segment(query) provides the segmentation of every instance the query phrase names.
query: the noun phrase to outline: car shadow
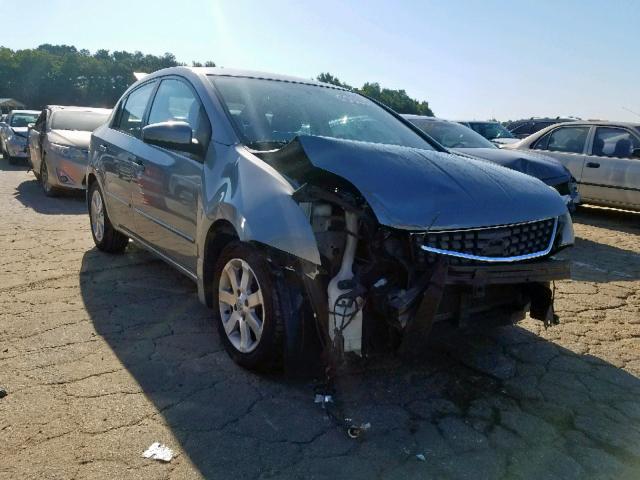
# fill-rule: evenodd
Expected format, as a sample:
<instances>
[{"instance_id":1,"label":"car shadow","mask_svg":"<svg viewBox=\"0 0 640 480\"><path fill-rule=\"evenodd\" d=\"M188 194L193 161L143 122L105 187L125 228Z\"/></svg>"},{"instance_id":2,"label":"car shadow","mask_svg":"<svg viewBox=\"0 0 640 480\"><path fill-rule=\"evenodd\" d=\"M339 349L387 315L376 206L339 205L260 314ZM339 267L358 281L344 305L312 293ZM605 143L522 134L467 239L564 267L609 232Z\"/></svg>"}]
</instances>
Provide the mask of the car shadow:
<instances>
[{"instance_id":1,"label":"car shadow","mask_svg":"<svg viewBox=\"0 0 640 480\"><path fill-rule=\"evenodd\" d=\"M624 248L625 244L636 245L640 242L640 213L634 212L593 207L584 207L573 217L577 235L574 247L563 252L558 256L570 259L572 263L572 279L582 281L603 283L621 281L631 281L640 279L640 254L635 250ZM580 237L580 225L587 225L599 229L603 229L602 235L606 236L605 241L599 242ZM625 238L620 241L614 241L619 234ZM591 239L595 236L590 234Z\"/></svg>"},{"instance_id":2,"label":"car shadow","mask_svg":"<svg viewBox=\"0 0 640 480\"><path fill-rule=\"evenodd\" d=\"M631 234L640 234L640 212L585 205L584 204L574 215L574 222L597 227L612 229Z\"/></svg>"},{"instance_id":3,"label":"car shadow","mask_svg":"<svg viewBox=\"0 0 640 480\"><path fill-rule=\"evenodd\" d=\"M24 181L17 186L14 197L25 206L32 209L38 213L50 215L64 215L87 214L87 207L85 201L85 195L84 191L63 191L56 197L46 197L39 182L35 179Z\"/></svg>"},{"instance_id":4,"label":"car shadow","mask_svg":"<svg viewBox=\"0 0 640 480\"><path fill-rule=\"evenodd\" d=\"M640 379L594 356L575 353L516 325L481 333L465 334L438 327L430 338L421 361L406 364L390 356L352 366L337 378L333 403L316 404L313 381L288 379L281 375L255 375L235 365L224 351L209 310L199 303L193 283L144 251L130 246L123 256L106 255L94 249L84 254L79 282L83 302L97 332L105 340L171 429L181 451L205 478L413 478L429 476L440 478L619 478L624 474L640 473ZM362 435L353 440L346 433L345 424L362 425Z\"/></svg>"}]
</instances>

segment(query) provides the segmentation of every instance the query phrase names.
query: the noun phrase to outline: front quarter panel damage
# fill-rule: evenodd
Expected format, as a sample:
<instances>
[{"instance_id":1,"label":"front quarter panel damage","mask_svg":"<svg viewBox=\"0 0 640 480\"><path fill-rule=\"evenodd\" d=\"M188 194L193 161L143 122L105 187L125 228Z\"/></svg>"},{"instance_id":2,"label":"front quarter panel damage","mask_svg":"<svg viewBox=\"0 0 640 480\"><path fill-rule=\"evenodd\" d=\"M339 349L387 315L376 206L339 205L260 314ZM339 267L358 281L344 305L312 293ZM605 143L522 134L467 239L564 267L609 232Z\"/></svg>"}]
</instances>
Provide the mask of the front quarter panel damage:
<instances>
[{"instance_id":1,"label":"front quarter panel damage","mask_svg":"<svg viewBox=\"0 0 640 480\"><path fill-rule=\"evenodd\" d=\"M205 182L203 193L207 207L199 234L203 244L209 229L216 221L224 220L233 225L241 241L261 243L293 255L316 265L320 265L320 257L309 221L300 207L292 198L293 188L280 174L271 167L255 157L243 147L236 146L216 145L216 158L212 165L205 165Z\"/></svg>"}]
</instances>

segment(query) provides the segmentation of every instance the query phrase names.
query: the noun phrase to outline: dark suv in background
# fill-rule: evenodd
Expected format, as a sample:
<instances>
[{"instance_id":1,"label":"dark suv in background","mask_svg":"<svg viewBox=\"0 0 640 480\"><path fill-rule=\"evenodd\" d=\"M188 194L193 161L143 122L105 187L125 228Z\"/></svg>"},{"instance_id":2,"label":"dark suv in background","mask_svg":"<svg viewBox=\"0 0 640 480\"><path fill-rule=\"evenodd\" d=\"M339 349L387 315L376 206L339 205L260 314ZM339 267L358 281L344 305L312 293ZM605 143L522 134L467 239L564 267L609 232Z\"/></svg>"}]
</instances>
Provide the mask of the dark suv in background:
<instances>
[{"instance_id":1,"label":"dark suv in background","mask_svg":"<svg viewBox=\"0 0 640 480\"><path fill-rule=\"evenodd\" d=\"M559 123L570 122L576 120L575 118L565 118L557 117L555 118L531 118L507 122L505 126L513 135L514 137L522 139L552 125Z\"/></svg>"}]
</instances>

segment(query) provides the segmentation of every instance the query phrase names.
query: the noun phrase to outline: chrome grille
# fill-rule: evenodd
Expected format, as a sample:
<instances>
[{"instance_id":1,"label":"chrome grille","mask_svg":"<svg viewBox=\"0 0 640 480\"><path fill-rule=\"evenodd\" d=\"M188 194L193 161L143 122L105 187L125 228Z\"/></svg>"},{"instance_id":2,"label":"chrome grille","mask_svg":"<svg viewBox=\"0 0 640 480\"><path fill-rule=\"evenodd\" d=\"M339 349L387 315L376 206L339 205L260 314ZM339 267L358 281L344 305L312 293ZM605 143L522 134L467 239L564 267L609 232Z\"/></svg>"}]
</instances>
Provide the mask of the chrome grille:
<instances>
[{"instance_id":1,"label":"chrome grille","mask_svg":"<svg viewBox=\"0 0 640 480\"><path fill-rule=\"evenodd\" d=\"M421 249L429 253L433 259L437 255L446 255L465 260L488 262L505 262L520 261L547 255L551 250L557 227L557 219L553 218L533 222L476 229L437 231L428 232L422 235L421 242Z\"/></svg>"}]
</instances>

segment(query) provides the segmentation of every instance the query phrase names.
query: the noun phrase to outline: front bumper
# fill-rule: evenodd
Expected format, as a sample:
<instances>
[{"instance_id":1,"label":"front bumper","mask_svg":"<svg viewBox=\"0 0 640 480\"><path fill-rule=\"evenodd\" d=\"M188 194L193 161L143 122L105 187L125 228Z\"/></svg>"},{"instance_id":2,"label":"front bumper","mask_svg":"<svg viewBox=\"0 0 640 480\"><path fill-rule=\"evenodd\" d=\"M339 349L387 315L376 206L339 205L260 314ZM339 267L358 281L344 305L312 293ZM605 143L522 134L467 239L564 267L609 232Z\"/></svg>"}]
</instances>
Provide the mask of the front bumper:
<instances>
[{"instance_id":1,"label":"front bumper","mask_svg":"<svg viewBox=\"0 0 640 480\"><path fill-rule=\"evenodd\" d=\"M472 266L449 266L446 285L468 285L476 287L483 287L489 285L520 284L554 281L571 278L570 261L550 258L543 261L526 263Z\"/></svg>"},{"instance_id":2,"label":"front bumper","mask_svg":"<svg viewBox=\"0 0 640 480\"><path fill-rule=\"evenodd\" d=\"M12 139L6 142L6 147L7 151L11 157L22 158L28 158L28 153L26 139L24 142L20 142L16 141L12 138Z\"/></svg>"},{"instance_id":3,"label":"front bumper","mask_svg":"<svg viewBox=\"0 0 640 480\"><path fill-rule=\"evenodd\" d=\"M54 152L48 151L46 157L49 169L49 178L52 185L58 188L75 189L83 190L87 187L82 182L86 173L87 161L87 157L83 160L75 160L64 157Z\"/></svg>"},{"instance_id":4,"label":"front bumper","mask_svg":"<svg viewBox=\"0 0 640 480\"><path fill-rule=\"evenodd\" d=\"M531 317L545 322L545 324L552 324L554 316L553 301L553 291L550 286L551 282L570 278L570 264L568 260L546 259L548 260L529 263L508 265L466 266L449 266L443 288L443 295L437 312L433 317L433 321L453 321L459 326L471 325L488 320L500 324L511 323L523 319L528 311Z\"/></svg>"}]
</instances>

